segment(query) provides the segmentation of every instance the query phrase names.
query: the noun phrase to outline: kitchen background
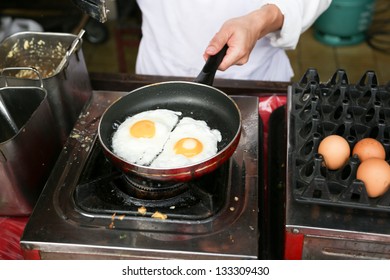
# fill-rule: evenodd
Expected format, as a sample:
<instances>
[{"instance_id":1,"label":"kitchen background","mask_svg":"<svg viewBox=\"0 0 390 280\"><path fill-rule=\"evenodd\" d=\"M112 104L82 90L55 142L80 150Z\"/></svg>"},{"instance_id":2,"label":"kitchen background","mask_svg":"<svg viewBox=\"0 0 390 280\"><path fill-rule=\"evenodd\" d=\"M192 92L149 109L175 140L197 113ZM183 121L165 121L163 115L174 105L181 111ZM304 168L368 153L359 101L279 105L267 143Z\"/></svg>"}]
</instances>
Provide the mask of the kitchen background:
<instances>
[{"instance_id":1,"label":"kitchen background","mask_svg":"<svg viewBox=\"0 0 390 280\"><path fill-rule=\"evenodd\" d=\"M38 22L45 31L54 31L76 33L83 25L87 30L83 50L89 72L133 73L139 40L141 36L140 31L140 16L135 0L108 0L107 4L110 10L108 23L102 24L85 17L73 4L70 0L49 1L45 0L30 1L20 0L17 5L11 0L2 0L0 4L0 16L16 18L30 19ZM358 29L353 22L356 13L360 13L369 18L371 14L373 19L367 31L368 36L366 40L348 45L329 44L325 44L317 40L314 35L316 28L312 27L303 34L296 49L287 51L295 73L294 82L299 80L308 67L313 67L317 69L322 81L327 81L336 70L340 68L346 70L351 83L357 82L366 70L374 70L380 84L390 82L390 72L389 68L390 62L390 12L388 0L358 0L354 1L348 0L334 0L334 2L345 3L336 14L344 13L343 19L328 17L329 25L334 24L333 28L337 29L337 21L341 21L343 30L347 32L346 28ZM368 8L375 3L374 12ZM352 6L360 6L353 12Z\"/></svg>"},{"instance_id":2,"label":"kitchen background","mask_svg":"<svg viewBox=\"0 0 390 280\"><path fill-rule=\"evenodd\" d=\"M116 73L134 73L134 67L139 41L141 37L140 28L141 19L134 0L123 0L109 1L111 13L109 21L103 25L85 16L73 5L71 0L61 0L55 1L41 0L31 1L21 0L17 2L10 0L1 0L0 7L0 37L7 35L9 25L16 22L14 31L18 28L41 28L45 31L76 33L83 27L88 31L84 36L83 52L89 72ZM379 82L383 84L390 81L390 73L387 69L390 61L390 51L388 37L390 33L388 25L390 14L388 1L382 0L377 0L375 10L371 11L370 6L364 6L360 12L367 17L374 13L373 23L367 31L368 39L351 45L325 44L317 40L314 35L317 30L313 27L304 33L296 49L287 51L296 75L292 81L298 81L308 67L313 67L317 69L322 81L327 81L338 68L342 68L346 70L351 83L358 82L361 76L368 70L372 70L376 72ZM332 24L340 20L346 25L339 29L345 30L350 18L342 16L326 22ZM374 4L374 0L342 0L350 3L365 2ZM344 12L350 15L351 9L347 8ZM348 35L340 39L348 40ZM39 23L37 27L34 23Z\"/></svg>"}]
</instances>

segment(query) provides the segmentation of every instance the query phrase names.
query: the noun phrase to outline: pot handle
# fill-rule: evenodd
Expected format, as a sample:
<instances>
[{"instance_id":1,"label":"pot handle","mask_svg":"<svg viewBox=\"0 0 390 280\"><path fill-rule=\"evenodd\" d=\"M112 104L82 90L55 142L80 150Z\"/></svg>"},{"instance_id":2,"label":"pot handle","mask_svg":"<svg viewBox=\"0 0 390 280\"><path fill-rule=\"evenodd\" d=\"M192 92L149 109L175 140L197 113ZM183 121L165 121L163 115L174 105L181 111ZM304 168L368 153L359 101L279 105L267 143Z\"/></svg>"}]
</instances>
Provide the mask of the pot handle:
<instances>
[{"instance_id":1,"label":"pot handle","mask_svg":"<svg viewBox=\"0 0 390 280\"><path fill-rule=\"evenodd\" d=\"M216 72L217 71L219 66L226 54L228 47L227 43L218 53L213 56L210 56L206 62L202 70L199 74L195 79L194 82L195 82L212 86Z\"/></svg>"},{"instance_id":2,"label":"pot handle","mask_svg":"<svg viewBox=\"0 0 390 280\"><path fill-rule=\"evenodd\" d=\"M6 67L8 68L3 68L1 71L0 76L4 78L5 86L6 87L11 87L8 82L7 77L8 76L3 73L8 72L14 71L13 72L25 70L26 71L30 71L34 72L38 79L40 84L40 87L43 88L43 82L42 77L40 73L36 68L32 67Z\"/></svg>"},{"instance_id":3,"label":"pot handle","mask_svg":"<svg viewBox=\"0 0 390 280\"><path fill-rule=\"evenodd\" d=\"M57 67L55 72L56 74L61 72L63 68L65 68L69 62L71 56L76 50L80 49L82 42L82 36L84 35L85 31L84 29L81 29L79 33L66 52L65 56L63 57L61 61Z\"/></svg>"}]
</instances>

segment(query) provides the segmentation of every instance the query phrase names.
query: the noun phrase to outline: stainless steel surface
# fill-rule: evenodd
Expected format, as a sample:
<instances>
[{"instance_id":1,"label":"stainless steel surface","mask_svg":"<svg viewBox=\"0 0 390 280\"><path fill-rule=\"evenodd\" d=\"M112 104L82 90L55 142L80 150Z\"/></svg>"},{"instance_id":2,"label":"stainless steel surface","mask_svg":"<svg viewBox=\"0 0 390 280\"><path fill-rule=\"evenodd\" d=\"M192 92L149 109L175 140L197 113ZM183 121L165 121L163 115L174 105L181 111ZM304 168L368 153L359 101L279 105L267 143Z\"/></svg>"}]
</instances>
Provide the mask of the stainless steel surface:
<instances>
[{"instance_id":1,"label":"stainless steel surface","mask_svg":"<svg viewBox=\"0 0 390 280\"><path fill-rule=\"evenodd\" d=\"M290 113L293 105L291 101L292 90L291 85L288 90L287 123L287 146L288 152L287 156L286 208L286 220L285 229L288 233L302 235L304 236L303 258L319 259L328 258L370 258L374 257L379 258L389 258L388 249L390 245L390 213L372 210L360 209L356 209L349 207L338 207L309 203L298 202L294 199L293 192L293 187L290 179L294 176L291 171L293 163L291 154L293 151L293 139L292 135L294 127L292 127ZM375 252L371 248L377 248ZM332 242L331 247L328 242ZM335 251L331 255L330 251ZM328 249L329 253L325 253Z\"/></svg>"},{"instance_id":2,"label":"stainless steel surface","mask_svg":"<svg viewBox=\"0 0 390 280\"><path fill-rule=\"evenodd\" d=\"M9 112L5 103L1 95L0 96L0 113L2 117L11 129L15 134L18 132L18 128L13 118Z\"/></svg>"},{"instance_id":3,"label":"stainless steel surface","mask_svg":"<svg viewBox=\"0 0 390 280\"><path fill-rule=\"evenodd\" d=\"M9 113L15 123L16 131L7 129L8 124L8 120L3 120L0 115L0 179L1 183L0 192L0 215L17 216L30 214L42 190L50 172L60 152L61 147L53 118L47 98L47 91L41 87L28 86L9 86L0 89L0 94Z\"/></svg>"},{"instance_id":4,"label":"stainless steel surface","mask_svg":"<svg viewBox=\"0 0 390 280\"><path fill-rule=\"evenodd\" d=\"M379 259L390 259L390 244L382 242L365 240L348 239L336 237L328 238L330 237L316 236L307 236L304 241L304 245L302 254L304 259L339 259L343 260L368 259L378 260Z\"/></svg>"},{"instance_id":5,"label":"stainless steel surface","mask_svg":"<svg viewBox=\"0 0 390 280\"><path fill-rule=\"evenodd\" d=\"M80 9L89 16L101 22L105 22L107 19L107 14L109 11L106 6L106 1L104 0L72 0L73 3Z\"/></svg>"},{"instance_id":6,"label":"stainless steel surface","mask_svg":"<svg viewBox=\"0 0 390 280\"><path fill-rule=\"evenodd\" d=\"M259 177L258 153L259 121L257 97L233 97L241 110L243 121L242 125L243 129L240 142L228 165L230 171L227 189L229 195L225 205L217 214L202 220L177 220L171 219L161 220L140 216L131 216L111 215L87 212L75 206L73 195L79 177L96 140L98 120L107 106L126 93L116 92L95 91L92 100L80 116L37 204L31 216L21 239L21 245L24 251L38 250L41 258L57 258L64 259L81 258L104 259L159 258L204 259L256 259L259 255L259 232L258 223Z\"/></svg>"},{"instance_id":7,"label":"stainless steel surface","mask_svg":"<svg viewBox=\"0 0 390 280\"><path fill-rule=\"evenodd\" d=\"M12 67L33 67L40 71L43 81L44 87L48 93L48 100L54 117L61 143L65 142L79 115L82 109L89 99L92 93L89 77L81 47L83 42L76 35L64 33L36 32L20 32L4 39L0 45L0 55L3 59L0 62L0 69ZM9 85L15 85L19 86L28 85L35 81L37 87L39 82L34 76L22 75L23 71L15 74L23 78L8 77ZM0 86L4 86L4 80L0 80ZM72 48L74 41L77 42L77 46ZM58 67L61 63L62 67Z\"/></svg>"}]
</instances>

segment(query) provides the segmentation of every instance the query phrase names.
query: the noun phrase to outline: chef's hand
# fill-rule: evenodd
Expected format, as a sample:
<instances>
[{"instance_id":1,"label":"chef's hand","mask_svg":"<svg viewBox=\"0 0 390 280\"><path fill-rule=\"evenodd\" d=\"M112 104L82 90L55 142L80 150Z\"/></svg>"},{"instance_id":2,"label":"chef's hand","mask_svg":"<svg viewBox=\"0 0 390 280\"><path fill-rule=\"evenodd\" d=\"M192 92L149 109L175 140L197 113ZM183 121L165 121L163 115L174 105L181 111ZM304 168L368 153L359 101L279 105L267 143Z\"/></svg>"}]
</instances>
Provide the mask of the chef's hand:
<instances>
[{"instance_id":1,"label":"chef's hand","mask_svg":"<svg viewBox=\"0 0 390 280\"><path fill-rule=\"evenodd\" d=\"M234 65L243 65L248 61L250 54L258 40L271 32L279 30L283 24L284 17L278 7L272 4L268 4L261 7L261 8L246 15L228 20L223 24L221 28L212 39L207 47L203 56L206 61L211 56L217 54L226 43L229 47L225 56L219 67L219 70L223 71Z\"/></svg>"}]
</instances>

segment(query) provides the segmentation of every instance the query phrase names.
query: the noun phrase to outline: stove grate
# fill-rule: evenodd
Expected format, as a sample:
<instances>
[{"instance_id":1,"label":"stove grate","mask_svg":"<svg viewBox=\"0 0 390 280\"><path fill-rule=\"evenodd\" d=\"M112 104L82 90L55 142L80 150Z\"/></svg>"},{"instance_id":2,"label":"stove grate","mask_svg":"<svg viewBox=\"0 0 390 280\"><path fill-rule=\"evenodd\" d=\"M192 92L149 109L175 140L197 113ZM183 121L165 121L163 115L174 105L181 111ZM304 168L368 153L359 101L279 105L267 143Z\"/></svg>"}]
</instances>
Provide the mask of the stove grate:
<instances>
[{"instance_id":1,"label":"stove grate","mask_svg":"<svg viewBox=\"0 0 390 280\"><path fill-rule=\"evenodd\" d=\"M212 173L192 181L181 183L163 183L160 189L151 183L146 182L145 184L137 183L135 185L133 179L112 167L105 157L99 145L96 144L80 177L79 182L75 188L73 196L75 204L80 211L91 216L111 215L120 213L128 217L147 215L152 214L157 211L168 215L170 219L191 220L202 220L217 214L226 202L228 194L228 187L229 161ZM141 207L146 208L147 214L140 211Z\"/></svg>"}]
</instances>

